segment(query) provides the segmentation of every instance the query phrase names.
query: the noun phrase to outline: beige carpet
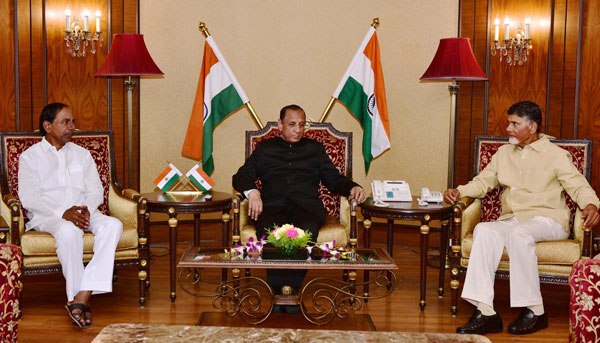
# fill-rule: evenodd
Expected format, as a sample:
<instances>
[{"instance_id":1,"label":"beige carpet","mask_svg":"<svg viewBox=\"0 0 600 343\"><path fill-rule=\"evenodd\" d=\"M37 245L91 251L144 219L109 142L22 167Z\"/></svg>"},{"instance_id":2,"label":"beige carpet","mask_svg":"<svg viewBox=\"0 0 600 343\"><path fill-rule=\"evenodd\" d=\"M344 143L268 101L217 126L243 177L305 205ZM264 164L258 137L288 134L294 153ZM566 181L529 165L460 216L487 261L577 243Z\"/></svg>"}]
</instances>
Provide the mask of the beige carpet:
<instances>
[{"instance_id":1,"label":"beige carpet","mask_svg":"<svg viewBox=\"0 0 600 343\"><path fill-rule=\"evenodd\" d=\"M484 336L474 335L441 334L431 333L379 332L355 331L323 330L289 329L246 328L203 326L153 325L135 324L112 324L102 329L92 343L159 343L167 342L174 343L183 342L187 343L194 342L212 343L223 342L237 343L242 342L254 343L263 342L287 342L320 343L332 342L355 343L365 342L374 343L386 342L409 343L488 343L492 342Z\"/></svg>"}]
</instances>

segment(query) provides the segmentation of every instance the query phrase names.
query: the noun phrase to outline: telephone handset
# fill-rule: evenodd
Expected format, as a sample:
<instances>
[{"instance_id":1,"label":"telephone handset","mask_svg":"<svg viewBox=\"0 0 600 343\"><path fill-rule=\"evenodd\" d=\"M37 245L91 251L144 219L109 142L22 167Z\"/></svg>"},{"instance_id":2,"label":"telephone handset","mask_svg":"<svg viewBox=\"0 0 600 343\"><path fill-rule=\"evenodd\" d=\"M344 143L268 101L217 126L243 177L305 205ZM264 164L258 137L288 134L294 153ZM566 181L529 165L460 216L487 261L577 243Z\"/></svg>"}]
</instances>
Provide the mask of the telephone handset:
<instances>
[{"instance_id":1,"label":"telephone handset","mask_svg":"<svg viewBox=\"0 0 600 343\"><path fill-rule=\"evenodd\" d=\"M384 207L385 205L384 201L401 201L412 202L412 197L408 182L402 181L394 181L386 180L382 181L378 180L374 180L371 184L372 188L373 198L377 203L382 203Z\"/></svg>"}]
</instances>

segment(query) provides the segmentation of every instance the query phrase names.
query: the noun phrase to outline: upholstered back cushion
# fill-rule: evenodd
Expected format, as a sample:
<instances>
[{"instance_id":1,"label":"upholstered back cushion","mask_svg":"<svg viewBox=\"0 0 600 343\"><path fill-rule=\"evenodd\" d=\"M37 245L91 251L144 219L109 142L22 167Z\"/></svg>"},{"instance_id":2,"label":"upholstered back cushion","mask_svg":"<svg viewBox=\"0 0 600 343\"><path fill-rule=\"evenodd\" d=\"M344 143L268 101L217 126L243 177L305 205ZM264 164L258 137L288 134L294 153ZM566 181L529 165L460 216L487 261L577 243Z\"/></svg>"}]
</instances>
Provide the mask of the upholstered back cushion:
<instances>
[{"instance_id":1,"label":"upholstered back cushion","mask_svg":"<svg viewBox=\"0 0 600 343\"><path fill-rule=\"evenodd\" d=\"M110 137L109 133L96 133L90 134L83 131L75 131L72 142L81 146L88 150L91 154L96 164L104 190L104 202L99 206L99 210L104 214L109 215L108 200L108 193L111 182ZM2 178L6 179L6 185L10 193L18 198L18 179L19 155L28 148L41 140L42 136L38 133L25 133L1 133L3 173Z\"/></svg>"},{"instance_id":2,"label":"upholstered back cushion","mask_svg":"<svg viewBox=\"0 0 600 343\"><path fill-rule=\"evenodd\" d=\"M338 132L330 123L310 123L310 128L305 131L304 137L315 140L323 144L329 157L340 173L350 178L352 169L351 162L352 150L351 152L352 140L352 132ZM259 142L281 135L275 122L269 122L262 130L246 132L246 158L248 158ZM321 184L319 186L319 196L325 207L328 216L335 216L339 217L340 211L340 196L332 193ZM260 190L260 181L257 184Z\"/></svg>"},{"instance_id":3,"label":"upholstered back cushion","mask_svg":"<svg viewBox=\"0 0 600 343\"><path fill-rule=\"evenodd\" d=\"M573 163L577 168L589 181L590 177L590 171L591 141L587 140L560 140L552 139L551 142L568 151L571 155ZM474 175L476 175L484 169L489 163L493 155L497 152L499 147L508 143L508 138L504 137L497 137L475 136L475 166ZM494 221L500 216L501 208L500 194L502 193L503 189L500 185L495 188L486 194L482 201L481 221ZM570 227L572 231L574 217L577 206L565 191L564 193L567 204L571 212Z\"/></svg>"}]
</instances>

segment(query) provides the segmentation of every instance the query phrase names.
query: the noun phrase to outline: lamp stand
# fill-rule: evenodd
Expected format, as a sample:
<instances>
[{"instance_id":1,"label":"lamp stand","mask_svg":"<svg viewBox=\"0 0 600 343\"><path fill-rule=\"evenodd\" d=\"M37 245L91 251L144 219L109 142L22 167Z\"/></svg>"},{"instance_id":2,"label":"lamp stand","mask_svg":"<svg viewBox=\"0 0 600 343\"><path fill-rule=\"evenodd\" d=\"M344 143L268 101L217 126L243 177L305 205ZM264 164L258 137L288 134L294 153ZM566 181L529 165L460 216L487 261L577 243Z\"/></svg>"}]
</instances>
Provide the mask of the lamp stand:
<instances>
[{"instance_id":1,"label":"lamp stand","mask_svg":"<svg viewBox=\"0 0 600 343\"><path fill-rule=\"evenodd\" d=\"M449 141L448 173L448 178L447 183L448 189L454 189L454 166L455 144L455 127L456 123L455 119L456 113L456 98L460 88L455 79L452 84L453 85L449 85L448 88L451 95L451 107Z\"/></svg>"},{"instance_id":2,"label":"lamp stand","mask_svg":"<svg viewBox=\"0 0 600 343\"><path fill-rule=\"evenodd\" d=\"M132 107L132 94L135 87L136 82L132 79L131 74L124 82L125 87L127 90L128 114L128 167L129 171L128 176L128 182L129 180L128 188L133 188L133 132L132 128L133 124L132 115L133 110Z\"/></svg>"}]
</instances>

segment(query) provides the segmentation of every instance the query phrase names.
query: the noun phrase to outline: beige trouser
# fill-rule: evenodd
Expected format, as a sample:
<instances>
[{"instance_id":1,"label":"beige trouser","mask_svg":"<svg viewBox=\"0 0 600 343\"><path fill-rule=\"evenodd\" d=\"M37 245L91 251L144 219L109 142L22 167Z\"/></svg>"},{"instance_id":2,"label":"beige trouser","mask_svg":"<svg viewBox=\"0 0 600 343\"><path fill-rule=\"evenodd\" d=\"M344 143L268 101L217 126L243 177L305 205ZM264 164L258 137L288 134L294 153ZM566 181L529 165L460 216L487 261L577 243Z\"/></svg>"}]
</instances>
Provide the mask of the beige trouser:
<instances>
[{"instance_id":1,"label":"beige trouser","mask_svg":"<svg viewBox=\"0 0 600 343\"><path fill-rule=\"evenodd\" d=\"M49 233L55 238L57 255L62 267L62 271L66 281L66 290L68 301L73 301L75 295L80 291L91 290L93 295L112 291L112 277L114 265L115 250L122 233L123 225L118 219L104 215L96 210L90 217L90 224L89 229L94 235L93 257L84 269L83 262L83 231L72 223L61 218L49 219L38 230Z\"/></svg>"},{"instance_id":2,"label":"beige trouser","mask_svg":"<svg viewBox=\"0 0 600 343\"><path fill-rule=\"evenodd\" d=\"M511 307L523 307L543 304L540 290L539 275L535 250L537 241L548 241L566 239L568 235L561 225L549 217L536 216L526 221L521 224L515 217L500 221L479 223L475 228L474 233L473 244L462 294L462 298L476 305L480 302L493 307L495 273L500 262L504 247L506 247L510 262L510 301Z\"/></svg>"}]
</instances>

